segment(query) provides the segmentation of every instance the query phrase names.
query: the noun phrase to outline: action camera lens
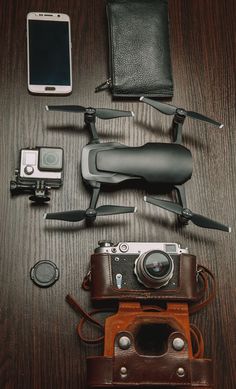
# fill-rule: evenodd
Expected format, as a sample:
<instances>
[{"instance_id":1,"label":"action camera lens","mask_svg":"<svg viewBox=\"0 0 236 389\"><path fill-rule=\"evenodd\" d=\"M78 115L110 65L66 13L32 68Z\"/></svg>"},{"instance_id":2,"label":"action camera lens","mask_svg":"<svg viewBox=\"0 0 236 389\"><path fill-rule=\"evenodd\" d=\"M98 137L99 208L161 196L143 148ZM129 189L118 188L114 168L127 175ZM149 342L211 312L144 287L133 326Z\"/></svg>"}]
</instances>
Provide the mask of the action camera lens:
<instances>
[{"instance_id":1,"label":"action camera lens","mask_svg":"<svg viewBox=\"0 0 236 389\"><path fill-rule=\"evenodd\" d=\"M169 273L171 266L171 260L169 256L162 252L152 252L148 254L147 254L144 260L144 268L147 274L155 278L160 278L164 276Z\"/></svg>"},{"instance_id":2,"label":"action camera lens","mask_svg":"<svg viewBox=\"0 0 236 389\"><path fill-rule=\"evenodd\" d=\"M39 157L39 170L50 171L58 171L62 170L63 158L63 150L59 148L40 148Z\"/></svg>"},{"instance_id":3,"label":"action camera lens","mask_svg":"<svg viewBox=\"0 0 236 389\"><path fill-rule=\"evenodd\" d=\"M53 166L57 164L58 162L58 155L52 154L53 153L48 153L44 155L43 162L45 166Z\"/></svg>"},{"instance_id":4,"label":"action camera lens","mask_svg":"<svg viewBox=\"0 0 236 389\"><path fill-rule=\"evenodd\" d=\"M162 287L168 284L173 275L174 267L173 258L165 252L158 250L154 250L156 251L151 251L146 253L142 255L136 260L135 265L134 272L139 282L148 288L153 288L157 289Z\"/></svg>"}]
</instances>

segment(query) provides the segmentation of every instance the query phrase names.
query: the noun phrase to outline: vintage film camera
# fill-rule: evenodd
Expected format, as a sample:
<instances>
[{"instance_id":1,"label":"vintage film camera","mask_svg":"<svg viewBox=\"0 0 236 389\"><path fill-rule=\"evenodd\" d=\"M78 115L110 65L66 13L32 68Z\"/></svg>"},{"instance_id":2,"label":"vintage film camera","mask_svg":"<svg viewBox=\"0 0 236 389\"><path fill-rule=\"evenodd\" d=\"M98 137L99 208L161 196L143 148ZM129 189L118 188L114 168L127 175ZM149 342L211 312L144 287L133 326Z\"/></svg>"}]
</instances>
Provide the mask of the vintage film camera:
<instances>
[{"instance_id":1,"label":"vintage film camera","mask_svg":"<svg viewBox=\"0 0 236 389\"><path fill-rule=\"evenodd\" d=\"M10 182L10 190L13 195L21 193L31 193L30 200L37 203L43 203L50 200L49 191L52 188L59 188L63 182L63 148L43 147L36 147L34 148L29 148L21 149L20 152L19 168L15 172L15 180Z\"/></svg>"},{"instance_id":2,"label":"vintage film camera","mask_svg":"<svg viewBox=\"0 0 236 389\"><path fill-rule=\"evenodd\" d=\"M196 261L196 257L190 254L187 248L182 249L179 244L171 243L121 242L115 245L111 242L105 241L100 241L99 246L95 251L91 258L91 268L88 276L91 283L91 297L93 301L125 301L129 300L134 301L161 300L170 301L194 301L199 300L199 292L198 274Z\"/></svg>"},{"instance_id":3,"label":"vintage film camera","mask_svg":"<svg viewBox=\"0 0 236 389\"><path fill-rule=\"evenodd\" d=\"M104 306L117 308L116 312L105 319L104 334L104 351L102 356L94 356L87 358L87 375L88 387L97 388L166 387L209 389L213 387L212 361L203 358L204 344L200 331L194 326L190 324L189 317L190 311L195 312L194 307L200 308L206 305L207 300L202 303L206 289L212 283L207 279L211 271L196 263L196 257L176 243L157 243L121 242L115 245L108 241L101 241L91 257L91 267L83 283L84 289L90 290L93 302L103 303L103 312ZM82 340L91 344L97 341L84 338L82 329L85 319L98 326L100 324L92 317L97 310L90 314L85 313L69 294L66 301L83 316L78 327L78 332Z\"/></svg>"}]
</instances>

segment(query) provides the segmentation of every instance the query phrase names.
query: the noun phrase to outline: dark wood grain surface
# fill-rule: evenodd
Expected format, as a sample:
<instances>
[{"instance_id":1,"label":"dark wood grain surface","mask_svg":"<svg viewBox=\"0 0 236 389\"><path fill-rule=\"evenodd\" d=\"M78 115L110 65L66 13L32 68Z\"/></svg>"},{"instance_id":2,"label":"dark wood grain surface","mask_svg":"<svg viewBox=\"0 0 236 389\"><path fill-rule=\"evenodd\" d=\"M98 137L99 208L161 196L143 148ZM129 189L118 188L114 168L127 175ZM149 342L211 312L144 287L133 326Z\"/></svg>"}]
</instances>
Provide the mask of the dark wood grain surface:
<instances>
[{"instance_id":1,"label":"dark wood grain surface","mask_svg":"<svg viewBox=\"0 0 236 389\"><path fill-rule=\"evenodd\" d=\"M86 356L100 353L102 348L87 346L81 343L75 330L79 317L65 304L65 295L70 291L86 310L90 308L89 294L81 290L81 282L87 270L90 256L100 239L148 241L174 241L188 247L201 263L209 267L216 275L218 288L216 299L210 306L192 317L192 321L199 326L205 339L206 355L214 360L216 389L233 389L236 385L235 367L236 348L235 279L236 275L235 256L236 129L235 110L236 32L235 28L236 6L235 0L170 0L171 47L175 88L173 104L206 114L223 122L225 126L222 130L196 121L186 120L184 131L184 144L191 149L194 160L194 170L192 178L186 186L189 207L193 210L231 225L234 229L231 234L197 228L191 224L186 229L178 229L174 215L143 202L144 191L134 187L103 193L99 204L119 204L138 206L137 215L124 215L98 219L94 228L85 229L84 225L44 221L43 216L45 210L54 211L84 208L88 205L89 195L81 180L79 166L82 147L88 142L89 136L83 129L83 116L63 113L47 113L44 109L45 104L76 104L123 109L131 109L136 113L135 120L129 118L97 122L101 139L121 142L131 146L157 141L168 141L170 137L170 119L143 104L133 101L113 101L109 92L94 94L94 87L107 78L107 37L104 1L100 0L14 0L0 0L0 167L1 173L0 196L1 241L0 252L0 282L1 292L0 317L0 389L13 389L86 388ZM26 14L31 11L67 12L71 16L73 53L73 93L67 97L31 96L27 90L26 38ZM60 190L52 192L50 205L43 207L31 207L27 196L10 197L9 182L16 167L19 148L36 145L61 146L65 151L65 176L64 185ZM31 282L28 272L38 259L52 259L60 269L60 279L52 288L40 289Z\"/></svg>"}]
</instances>

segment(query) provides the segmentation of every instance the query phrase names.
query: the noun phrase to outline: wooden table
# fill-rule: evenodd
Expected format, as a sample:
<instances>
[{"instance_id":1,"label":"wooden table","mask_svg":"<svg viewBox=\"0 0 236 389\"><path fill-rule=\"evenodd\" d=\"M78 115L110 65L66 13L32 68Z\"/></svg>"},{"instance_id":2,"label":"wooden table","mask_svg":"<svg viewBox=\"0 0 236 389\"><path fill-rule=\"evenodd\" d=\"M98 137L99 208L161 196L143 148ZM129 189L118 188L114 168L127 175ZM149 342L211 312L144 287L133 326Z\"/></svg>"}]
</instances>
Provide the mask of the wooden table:
<instances>
[{"instance_id":1,"label":"wooden table","mask_svg":"<svg viewBox=\"0 0 236 389\"><path fill-rule=\"evenodd\" d=\"M130 186L102 194L99 204L133 205L138 207L137 215L123 215L98 219L94 227L86 230L83 223L47 222L43 219L43 212L87 208L90 196L82 183L79 167L82 148L89 140L89 136L83 129L83 114L47 113L43 107L47 104L75 104L133 110L136 115L134 119L127 118L110 121L96 121L101 139L105 141L117 141L132 146L141 145L146 142L169 141L171 119L137 101L113 101L109 92L95 94L93 89L107 78L107 32L104 0L57 0L49 2L42 0L0 0L0 70L1 78L0 109L1 146L0 153L1 178L0 195L1 240L0 275L1 294L0 337L0 389L86 388L86 357L100 353L102 348L83 345L74 331L79 318L65 302L65 295L70 291L87 311L91 308L90 295L81 289L81 283L88 267L90 256L99 240L177 242L189 247L201 263L209 267L216 276L218 289L215 302L190 319L202 329L206 347L205 355L214 359L216 389L235 389L236 316L235 311L235 207L236 173L235 68L235 28L236 4L234 0L170 0L171 47L175 88L173 104L197 111L222 121L225 125L222 130L187 118L183 132L184 145L192 150L194 161L193 178L185 185L190 209L233 226L232 234L198 228L190 223L187 228L179 229L175 216L165 211L144 203L145 190ZM37 10L67 13L71 16L73 52L73 93L67 97L31 96L27 90L26 36L26 13ZM61 146L65 152L65 176L63 188L53 192L49 206L31 206L27 196L10 197L9 182L17 165L18 151L22 148L36 145ZM60 279L52 288L41 289L33 284L29 275L30 268L40 259L51 259L60 268Z\"/></svg>"}]
</instances>

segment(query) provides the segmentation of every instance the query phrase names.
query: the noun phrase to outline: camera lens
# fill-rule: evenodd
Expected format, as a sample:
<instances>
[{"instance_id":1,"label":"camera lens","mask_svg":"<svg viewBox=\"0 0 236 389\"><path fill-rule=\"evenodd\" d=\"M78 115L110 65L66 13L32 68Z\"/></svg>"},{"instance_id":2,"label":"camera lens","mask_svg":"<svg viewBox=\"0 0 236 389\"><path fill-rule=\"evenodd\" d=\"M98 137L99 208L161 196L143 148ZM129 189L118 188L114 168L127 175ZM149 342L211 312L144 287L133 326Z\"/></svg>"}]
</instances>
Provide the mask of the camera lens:
<instances>
[{"instance_id":1,"label":"camera lens","mask_svg":"<svg viewBox=\"0 0 236 389\"><path fill-rule=\"evenodd\" d=\"M43 148L40 148L39 157L39 168L40 170L51 171L58 171L62 170L63 158L63 150L59 148L54 148L47 147Z\"/></svg>"},{"instance_id":2,"label":"camera lens","mask_svg":"<svg viewBox=\"0 0 236 389\"><path fill-rule=\"evenodd\" d=\"M154 278L160 278L166 275L169 271L171 266L171 262L170 257L162 252L152 252L148 254L147 254L144 260L143 266L147 274Z\"/></svg>"},{"instance_id":3,"label":"camera lens","mask_svg":"<svg viewBox=\"0 0 236 389\"><path fill-rule=\"evenodd\" d=\"M156 251L151 251L142 255L136 260L135 265L134 273L136 274L138 281L148 288L156 288L154 289L160 288L164 286L169 282L173 275L174 267L173 259L166 253L159 250L154 250Z\"/></svg>"},{"instance_id":4,"label":"camera lens","mask_svg":"<svg viewBox=\"0 0 236 389\"><path fill-rule=\"evenodd\" d=\"M53 166L57 165L59 156L52 153L48 153L43 156L43 164L46 166Z\"/></svg>"}]
</instances>

